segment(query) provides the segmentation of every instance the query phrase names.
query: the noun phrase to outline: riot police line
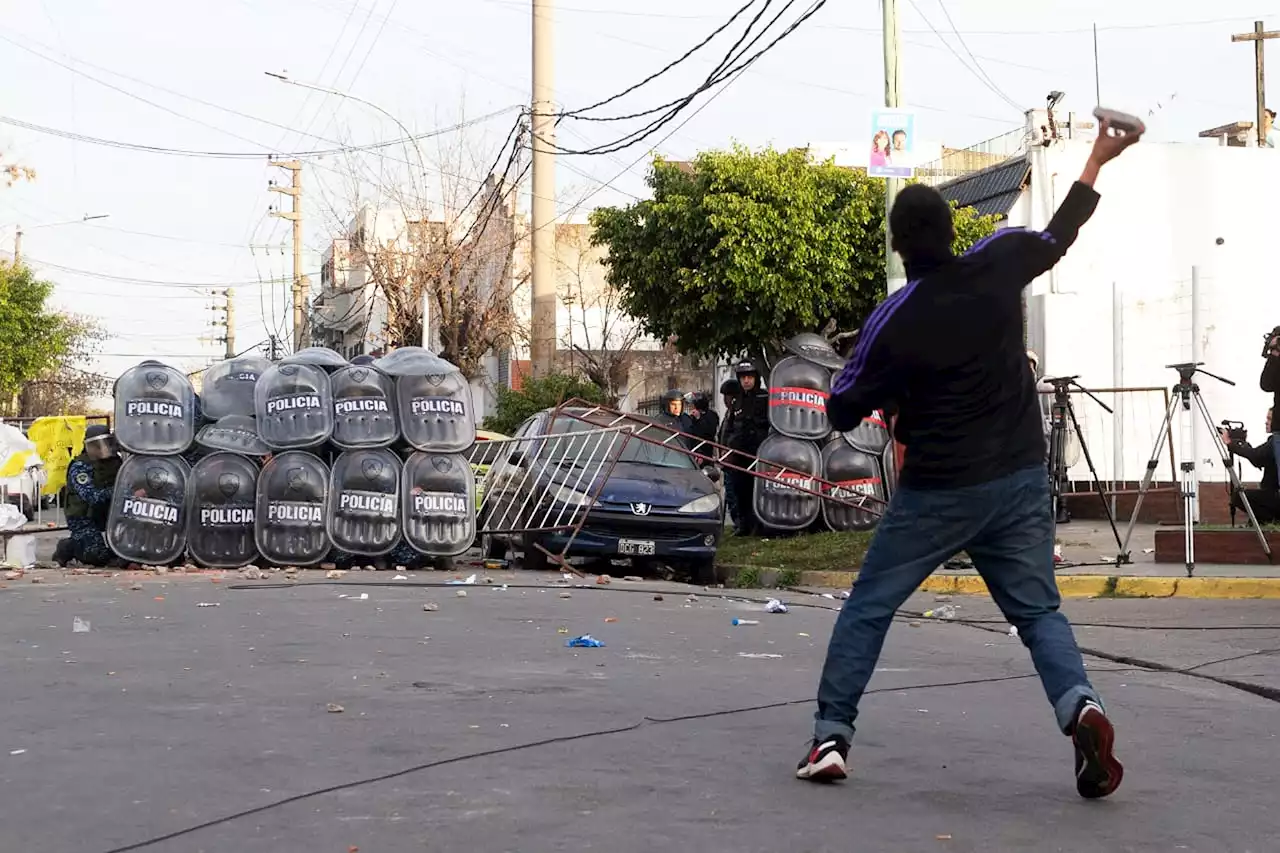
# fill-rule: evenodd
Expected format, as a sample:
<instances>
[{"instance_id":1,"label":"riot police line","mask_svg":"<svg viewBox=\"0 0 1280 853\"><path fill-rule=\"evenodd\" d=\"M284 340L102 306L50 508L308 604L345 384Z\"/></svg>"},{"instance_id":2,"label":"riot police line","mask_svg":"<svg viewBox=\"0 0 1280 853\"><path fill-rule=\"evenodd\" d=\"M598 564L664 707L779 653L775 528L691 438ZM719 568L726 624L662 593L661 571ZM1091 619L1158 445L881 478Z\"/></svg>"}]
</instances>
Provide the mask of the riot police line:
<instances>
[{"instance_id":1,"label":"riot police line","mask_svg":"<svg viewBox=\"0 0 1280 853\"><path fill-rule=\"evenodd\" d=\"M192 562L211 568L237 568L260 560L273 565L308 566L340 555L347 558L392 556L396 562L457 556L471 547L476 531L476 482L466 454L476 440L476 423L469 383L456 367L422 347L403 347L378 359L360 355L350 362L334 351L312 346L274 363L254 355L225 360L206 370L200 396L185 373L156 361L145 361L121 374L114 385L115 439L126 457L117 474L106 523L105 540L118 559L131 563L165 565L188 555Z\"/></svg>"}]
</instances>

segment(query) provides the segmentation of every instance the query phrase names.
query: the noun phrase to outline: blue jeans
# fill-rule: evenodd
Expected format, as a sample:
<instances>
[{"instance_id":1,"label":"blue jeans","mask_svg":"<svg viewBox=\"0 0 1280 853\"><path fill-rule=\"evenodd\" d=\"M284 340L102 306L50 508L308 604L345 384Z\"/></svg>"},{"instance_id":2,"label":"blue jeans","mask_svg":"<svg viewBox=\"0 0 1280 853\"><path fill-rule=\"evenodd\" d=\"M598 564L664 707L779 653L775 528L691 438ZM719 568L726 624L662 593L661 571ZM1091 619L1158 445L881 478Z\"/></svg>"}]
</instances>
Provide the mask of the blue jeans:
<instances>
[{"instance_id":1,"label":"blue jeans","mask_svg":"<svg viewBox=\"0 0 1280 853\"><path fill-rule=\"evenodd\" d=\"M916 490L901 488L895 492L877 529L863 565L834 626L818 691L815 736L820 742L837 735L851 740L859 701L873 673L894 613L935 569L962 550L968 553L995 601L1030 653L1062 731L1068 732L1083 700L1101 701L1087 678L1069 621L1059 612L1060 598L1053 570L1054 521L1051 515L1047 471L1042 465L982 484L947 490Z\"/></svg>"}]
</instances>

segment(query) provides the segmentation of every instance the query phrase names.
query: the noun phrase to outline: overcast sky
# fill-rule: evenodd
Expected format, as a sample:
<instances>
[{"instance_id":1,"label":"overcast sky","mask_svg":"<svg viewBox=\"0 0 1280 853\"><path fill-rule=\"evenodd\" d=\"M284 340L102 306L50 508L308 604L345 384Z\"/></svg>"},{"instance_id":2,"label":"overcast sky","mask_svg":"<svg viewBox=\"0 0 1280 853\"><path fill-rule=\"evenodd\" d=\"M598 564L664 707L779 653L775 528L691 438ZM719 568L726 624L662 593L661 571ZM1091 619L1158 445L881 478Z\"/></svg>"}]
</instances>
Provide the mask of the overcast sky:
<instances>
[{"instance_id":1,"label":"overcast sky","mask_svg":"<svg viewBox=\"0 0 1280 853\"><path fill-rule=\"evenodd\" d=\"M213 334L203 286L237 286L237 342L243 349L276 332L288 338L289 225L264 214L284 197L267 192L267 181L288 176L260 159L213 159L126 150L15 126L11 120L89 137L165 148L217 152L307 151L396 139L397 125L360 103L307 92L263 75L269 70L344 91L376 103L418 134L529 101L529 0L183 0L34 0L9 9L0 27L0 73L6 81L0 152L39 171L37 182L0 191L0 251L11 251L15 224L25 226L24 256L56 284L59 306L98 316L113 335L97 368L110 376L150 354L192 370L222 350L199 336ZM1093 22L1098 24L1102 101L1146 117L1154 140L1193 143L1199 130L1253 116L1253 47L1229 41L1262 17L1265 1L1045 0L904 0L904 102L917 110L918 136L960 148L1020 126L1018 106L1041 106L1052 88L1068 93L1063 107L1087 113L1094 106ZM732 142L784 145L863 139L883 92L879 3L833 0L659 146L661 153L681 157ZM562 0L555 11L557 99L567 110L587 105L627 87L675 58L728 18L744 0L648 0ZM624 203L643 193L643 157L667 130L646 143L612 155L563 157L557 188L564 210L590 193L587 205ZM336 210L345 208L341 157L328 156L306 167L306 268L315 272ZM730 43L719 38L675 71L602 111L637 112L686 94L722 58ZM511 111L423 145L428 161L441 168L439 144L461 144L478 159L491 160L517 116ZM619 124L562 122L560 144L583 148L617 138ZM395 169L407 152L397 146L363 158L369 169ZM42 228L38 226L105 212L106 221ZM803 0L784 21L810 5Z\"/></svg>"}]
</instances>

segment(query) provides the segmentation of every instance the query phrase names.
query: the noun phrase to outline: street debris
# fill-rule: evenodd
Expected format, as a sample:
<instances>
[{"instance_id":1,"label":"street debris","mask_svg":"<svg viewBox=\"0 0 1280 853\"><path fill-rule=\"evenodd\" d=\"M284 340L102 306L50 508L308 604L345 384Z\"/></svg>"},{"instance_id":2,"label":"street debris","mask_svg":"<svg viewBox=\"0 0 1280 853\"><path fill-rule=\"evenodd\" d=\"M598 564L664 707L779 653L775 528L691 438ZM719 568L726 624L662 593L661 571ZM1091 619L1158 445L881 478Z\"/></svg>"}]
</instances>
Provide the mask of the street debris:
<instances>
[{"instance_id":1,"label":"street debris","mask_svg":"<svg viewBox=\"0 0 1280 853\"><path fill-rule=\"evenodd\" d=\"M86 633L91 631L91 622L80 617L73 617L73 633Z\"/></svg>"},{"instance_id":2,"label":"street debris","mask_svg":"<svg viewBox=\"0 0 1280 853\"><path fill-rule=\"evenodd\" d=\"M652 597L654 601L660 601L658 602L664 601L664 596L660 594L656 594Z\"/></svg>"},{"instance_id":3,"label":"street debris","mask_svg":"<svg viewBox=\"0 0 1280 853\"><path fill-rule=\"evenodd\" d=\"M699 601L698 597L694 594L687 595L686 601L690 603L695 603Z\"/></svg>"},{"instance_id":4,"label":"street debris","mask_svg":"<svg viewBox=\"0 0 1280 853\"><path fill-rule=\"evenodd\" d=\"M562 626L557 628L557 634L567 635L569 632L569 628Z\"/></svg>"},{"instance_id":5,"label":"street debris","mask_svg":"<svg viewBox=\"0 0 1280 853\"><path fill-rule=\"evenodd\" d=\"M508 568L509 563L506 559L490 558L486 558L482 564L483 568L488 571L498 571Z\"/></svg>"},{"instance_id":6,"label":"street debris","mask_svg":"<svg viewBox=\"0 0 1280 853\"><path fill-rule=\"evenodd\" d=\"M603 620L607 623L614 623L618 622L618 617L607 617Z\"/></svg>"},{"instance_id":7,"label":"street debris","mask_svg":"<svg viewBox=\"0 0 1280 853\"><path fill-rule=\"evenodd\" d=\"M631 582L642 582L643 578L636 576L624 576L622 581Z\"/></svg>"},{"instance_id":8,"label":"street debris","mask_svg":"<svg viewBox=\"0 0 1280 853\"><path fill-rule=\"evenodd\" d=\"M328 713L342 713L346 710L342 705L334 703L327 704L327 709Z\"/></svg>"},{"instance_id":9,"label":"street debris","mask_svg":"<svg viewBox=\"0 0 1280 853\"><path fill-rule=\"evenodd\" d=\"M737 618L733 618L731 624L734 626L747 626L760 624L758 620L743 619Z\"/></svg>"},{"instance_id":10,"label":"street debris","mask_svg":"<svg viewBox=\"0 0 1280 853\"><path fill-rule=\"evenodd\" d=\"M393 580L404 580L408 579L406 575L400 574L398 574L393 577Z\"/></svg>"},{"instance_id":11,"label":"street debris","mask_svg":"<svg viewBox=\"0 0 1280 853\"><path fill-rule=\"evenodd\" d=\"M143 589L143 585L139 583L135 583L130 586L130 590L134 591L138 591Z\"/></svg>"},{"instance_id":12,"label":"street debris","mask_svg":"<svg viewBox=\"0 0 1280 853\"><path fill-rule=\"evenodd\" d=\"M829 593L821 593L820 597L831 600L836 600L836 595Z\"/></svg>"},{"instance_id":13,"label":"street debris","mask_svg":"<svg viewBox=\"0 0 1280 853\"><path fill-rule=\"evenodd\" d=\"M340 570L334 569L326 572L325 578L328 580L336 580L342 578L346 572Z\"/></svg>"},{"instance_id":14,"label":"street debris","mask_svg":"<svg viewBox=\"0 0 1280 853\"><path fill-rule=\"evenodd\" d=\"M945 605L941 607L925 611L923 614L926 618L933 618L945 620L955 619L957 614L957 609L951 605Z\"/></svg>"},{"instance_id":15,"label":"street debris","mask_svg":"<svg viewBox=\"0 0 1280 853\"><path fill-rule=\"evenodd\" d=\"M914 621L909 622L909 626L915 628L921 627L921 621Z\"/></svg>"},{"instance_id":16,"label":"street debris","mask_svg":"<svg viewBox=\"0 0 1280 853\"><path fill-rule=\"evenodd\" d=\"M208 607L216 607L220 606L220 602L201 602L197 604L197 607L203 608Z\"/></svg>"},{"instance_id":17,"label":"street debris","mask_svg":"<svg viewBox=\"0 0 1280 853\"><path fill-rule=\"evenodd\" d=\"M426 612L435 612L439 610L439 604L433 601L429 601L424 603L422 609Z\"/></svg>"},{"instance_id":18,"label":"street debris","mask_svg":"<svg viewBox=\"0 0 1280 853\"><path fill-rule=\"evenodd\" d=\"M811 636L809 633L805 632L798 632L796 637L806 638L810 638Z\"/></svg>"},{"instance_id":19,"label":"street debris","mask_svg":"<svg viewBox=\"0 0 1280 853\"><path fill-rule=\"evenodd\" d=\"M358 597L352 600L369 600L369 593L361 593Z\"/></svg>"},{"instance_id":20,"label":"street debris","mask_svg":"<svg viewBox=\"0 0 1280 853\"><path fill-rule=\"evenodd\" d=\"M16 749L12 750L8 753L12 756L22 755L22 754L26 753L27 749Z\"/></svg>"},{"instance_id":21,"label":"street debris","mask_svg":"<svg viewBox=\"0 0 1280 853\"><path fill-rule=\"evenodd\" d=\"M1019 636L1018 630L1016 626L1010 625L1008 633L1010 637L1015 637L1015 638Z\"/></svg>"},{"instance_id":22,"label":"street debris","mask_svg":"<svg viewBox=\"0 0 1280 853\"><path fill-rule=\"evenodd\" d=\"M607 585L611 583L612 579L610 575L606 574L602 574L597 577L595 583L598 585Z\"/></svg>"},{"instance_id":23,"label":"street debris","mask_svg":"<svg viewBox=\"0 0 1280 853\"><path fill-rule=\"evenodd\" d=\"M952 834L936 834L936 840L945 841L952 840Z\"/></svg>"},{"instance_id":24,"label":"street debris","mask_svg":"<svg viewBox=\"0 0 1280 853\"><path fill-rule=\"evenodd\" d=\"M572 594L568 591L563 591L558 594L561 599L568 599L572 597Z\"/></svg>"},{"instance_id":25,"label":"street debris","mask_svg":"<svg viewBox=\"0 0 1280 853\"><path fill-rule=\"evenodd\" d=\"M44 579L39 576L33 576L30 580L31 583L36 584L43 583Z\"/></svg>"},{"instance_id":26,"label":"street debris","mask_svg":"<svg viewBox=\"0 0 1280 853\"><path fill-rule=\"evenodd\" d=\"M21 578L23 574L21 571L11 571L4 574L4 579L10 581L17 580Z\"/></svg>"},{"instance_id":27,"label":"street debris","mask_svg":"<svg viewBox=\"0 0 1280 853\"><path fill-rule=\"evenodd\" d=\"M459 598L463 598L467 597L467 592L464 590L459 590L454 594Z\"/></svg>"},{"instance_id":28,"label":"street debris","mask_svg":"<svg viewBox=\"0 0 1280 853\"><path fill-rule=\"evenodd\" d=\"M475 585L478 577L475 573L464 579L456 579L448 581L446 585Z\"/></svg>"},{"instance_id":29,"label":"street debris","mask_svg":"<svg viewBox=\"0 0 1280 853\"><path fill-rule=\"evenodd\" d=\"M751 653L739 652L738 656L743 658L754 659L779 659L783 658L783 654L769 653Z\"/></svg>"},{"instance_id":30,"label":"street debris","mask_svg":"<svg viewBox=\"0 0 1280 853\"><path fill-rule=\"evenodd\" d=\"M247 566L240 571L240 575L243 579L250 580L261 580L265 577L265 573L261 569L256 566L250 565L252 566Z\"/></svg>"},{"instance_id":31,"label":"street debris","mask_svg":"<svg viewBox=\"0 0 1280 853\"><path fill-rule=\"evenodd\" d=\"M770 599L765 605L764 610L769 613L784 614L789 612L787 607L784 603L777 599Z\"/></svg>"},{"instance_id":32,"label":"street debris","mask_svg":"<svg viewBox=\"0 0 1280 853\"><path fill-rule=\"evenodd\" d=\"M606 646L602 641L596 639L590 635L586 634L566 641L566 647L575 648L598 648Z\"/></svg>"}]
</instances>

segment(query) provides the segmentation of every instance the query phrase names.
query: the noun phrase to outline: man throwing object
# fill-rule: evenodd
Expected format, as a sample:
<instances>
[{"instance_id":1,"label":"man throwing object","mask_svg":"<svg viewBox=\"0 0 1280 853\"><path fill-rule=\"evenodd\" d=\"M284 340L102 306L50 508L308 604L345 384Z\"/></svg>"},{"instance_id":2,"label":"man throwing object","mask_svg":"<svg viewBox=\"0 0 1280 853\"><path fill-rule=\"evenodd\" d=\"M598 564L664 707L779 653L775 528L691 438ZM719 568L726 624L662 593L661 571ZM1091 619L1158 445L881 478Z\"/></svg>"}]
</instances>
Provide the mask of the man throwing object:
<instances>
[{"instance_id":1,"label":"man throwing object","mask_svg":"<svg viewBox=\"0 0 1280 853\"><path fill-rule=\"evenodd\" d=\"M1120 135L1105 120L1083 172L1043 233L1009 228L980 241L962 257L952 255L954 233L951 209L935 190L919 184L903 189L890 214L892 245L905 261L909 284L883 301L864 324L853 357L833 382L828 412L834 430L851 430L878 407L898 411L894 435L906 448L900 484L878 526L858 578L834 626L818 690L814 741L797 769L798 778L816 781L843 780L859 702L873 672L894 613L936 568L963 550L970 556L999 607L1029 650L1062 731L1074 740L1077 791L1086 798L1106 797L1120 785L1123 769L1112 753L1114 731L1097 693L1090 684L1069 623L1059 611L1060 598L1053 572L1054 520L1051 516L1040 403L1023 341L1021 289L1059 262L1100 200L1093 187L1101 167L1137 141L1143 131Z\"/></svg>"}]
</instances>

